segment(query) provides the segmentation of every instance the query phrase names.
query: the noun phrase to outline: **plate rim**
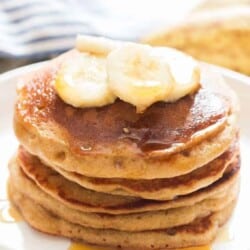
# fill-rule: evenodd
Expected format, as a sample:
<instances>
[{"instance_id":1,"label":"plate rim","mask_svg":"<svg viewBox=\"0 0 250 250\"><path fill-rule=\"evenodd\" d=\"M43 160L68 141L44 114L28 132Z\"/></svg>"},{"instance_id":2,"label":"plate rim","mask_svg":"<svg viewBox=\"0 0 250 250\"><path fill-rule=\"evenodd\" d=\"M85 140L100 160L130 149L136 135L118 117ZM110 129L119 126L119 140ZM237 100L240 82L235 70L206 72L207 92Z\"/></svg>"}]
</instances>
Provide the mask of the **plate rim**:
<instances>
[{"instance_id":1,"label":"plate rim","mask_svg":"<svg viewBox=\"0 0 250 250\"><path fill-rule=\"evenodd\" d=\"M10 78L11 78L18 77L16 76L23 74L21 73L29 72L33 70L38 69L43 65L50 61L48 60L44 61L43 61L26 65L9 70L0 74L0 84L3 84L3 82Z\"/></svg>"}]
</instances>

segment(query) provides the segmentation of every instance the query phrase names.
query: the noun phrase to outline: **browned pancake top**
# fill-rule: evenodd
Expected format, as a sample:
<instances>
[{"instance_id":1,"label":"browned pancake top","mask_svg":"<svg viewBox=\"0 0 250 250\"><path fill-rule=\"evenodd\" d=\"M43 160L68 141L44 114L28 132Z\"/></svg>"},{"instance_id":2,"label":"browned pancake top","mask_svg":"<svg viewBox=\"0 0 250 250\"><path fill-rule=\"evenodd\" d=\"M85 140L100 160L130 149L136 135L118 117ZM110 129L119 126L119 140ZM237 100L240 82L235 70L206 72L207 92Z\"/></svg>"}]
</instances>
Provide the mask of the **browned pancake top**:
<instances>
[{"instance_id":1,"label":"browned pancake top","mask_svg":"<svg viewBox=\"0 0 250 250\"><path fill-rule=\"evenodd\" d=\"M49 65L26 79L26 84L19 92L19 99L16 106L16 112L18 119L32 126L45 129L49 124L53 124L67 137L72 149L78 152L85 153L91 150L91 152L97 152L99 147L106 148L110 145L115 143L120 142L126 145L133 145L135 149L143 152L160 149L168 148L174 144L188 141L194 133L206 128L224 118L229 112L230 106L221 93L217 90L213 92L210 88L206 88L205 84L201 83L201 87L196 93L187 96L173 103L157 102L150 107L142 114L137 114L135 108L131 105L120 100L118 100L113 104L98 108L75 108L63 102L56 93L52 84L61 61L66 60L68 56L72 57L76 53L80 52L72 51L67 54L54 61Z\"/></svg>"}]
</instances>

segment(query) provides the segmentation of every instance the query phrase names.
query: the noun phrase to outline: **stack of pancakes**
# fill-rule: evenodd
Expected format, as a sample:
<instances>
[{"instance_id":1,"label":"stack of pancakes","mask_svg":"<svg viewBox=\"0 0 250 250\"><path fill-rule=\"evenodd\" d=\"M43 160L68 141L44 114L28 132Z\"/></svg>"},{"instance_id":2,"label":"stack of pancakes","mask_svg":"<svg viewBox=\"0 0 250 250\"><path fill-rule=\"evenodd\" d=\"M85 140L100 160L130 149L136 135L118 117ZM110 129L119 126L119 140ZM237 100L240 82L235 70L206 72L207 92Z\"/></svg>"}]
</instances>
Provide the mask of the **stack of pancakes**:
<instances>
[{"instance_id":1,"label":"stack of pancakes","mask_svg":"<svg viewBox=\"0 0 250 250\"><path fill-rule=\"evenodd\" d=\"M48 63L45 67L23 79L24 85L19 89L14 118L14 128L21 145L9 165L10 173L9 190L11 200L19 209L28 223L36 229L48 233L81 240L93 244L137 249L170 248L193 246L210 243L214 238L219 228L229 219L236 202L238 191L238 179L240 164L239 157L238 130L236 125L237 101L233 93L216 74L211 73L207 66L201 65L202 74L201 87L198 91L173 103L158 102L149 107L144 113L138 114L133 106L120 100L112 104L99 108L75 108L63 102L55 92L53 82L61 63L76 52L72 51Z\"/></svg>"}]
</instances>

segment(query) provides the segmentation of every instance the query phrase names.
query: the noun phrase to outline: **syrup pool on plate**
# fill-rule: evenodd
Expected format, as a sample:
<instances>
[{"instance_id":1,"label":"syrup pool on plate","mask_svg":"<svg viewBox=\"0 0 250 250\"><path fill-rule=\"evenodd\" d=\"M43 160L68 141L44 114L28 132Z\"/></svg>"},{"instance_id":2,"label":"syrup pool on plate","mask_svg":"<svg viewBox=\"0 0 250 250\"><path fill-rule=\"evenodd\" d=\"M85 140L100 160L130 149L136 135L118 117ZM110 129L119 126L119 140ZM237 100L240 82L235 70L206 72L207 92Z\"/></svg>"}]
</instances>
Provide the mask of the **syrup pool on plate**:
<instances>
[{"instance_id":1,"label":"syrup pool on plate","mask_svg":"<svg viewBox=\"0 0 250 250\"><path fill-rule=\"evenodd\" d=\"M3 223L13 223L18 222L22 220L22 217L15 207L7 200L5 198L4 200L0 200L0 222Z\"/></svg>"},{"instance_id":2,"label":"syrup pool on plate","mask_svg":"<svg viewBox=\"0 0 250 250\"><path fill-rule=\"evenodd\" d=\"M116 250L119 248L115 248L101 247L88 245L83 243L74 242L73 241L68 249L69 250ZM208 245L204 246L194 247L192 247L177 249L172 249L175 250L212 250L212 248Z\"/></svg>"},{"instance_id":3,"label":"syrup pool on plate","mask_svg":"<svg viewBox=\"0 0 250 250\"><path fill-rule=\"evenodd\" d=\"M117 248L103 247L95 246L82 243L76 242L72 242L69 248L67 249L70 250L117 250Z\"/></svg>"}]
</instances>

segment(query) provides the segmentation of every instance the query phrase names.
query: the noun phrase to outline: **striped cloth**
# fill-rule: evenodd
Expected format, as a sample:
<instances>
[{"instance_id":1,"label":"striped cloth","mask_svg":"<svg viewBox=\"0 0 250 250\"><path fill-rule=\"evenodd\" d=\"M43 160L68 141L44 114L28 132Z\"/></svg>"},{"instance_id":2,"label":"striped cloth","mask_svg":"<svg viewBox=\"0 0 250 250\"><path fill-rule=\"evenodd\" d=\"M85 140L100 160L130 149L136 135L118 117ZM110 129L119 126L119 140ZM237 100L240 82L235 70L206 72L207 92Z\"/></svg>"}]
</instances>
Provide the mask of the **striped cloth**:
<instances>
[{"instance_id":1,"label":"striped cloth","mask_svg":"<svg viewBox=\"0 0 250 250\"><path fill-rule=\"evenodd\" d=\"M65 1L35 0L0 0L0 56L3 57L46 57L46 54L59 53L68 49L74 45L75 37L77 33L89 33L89 30L93 30L86 21L82 17L75 13L73 4L71 7L71 11L69 11L69 2Z\"/></svg>"},{"instance_id":2,"label":"striped cloth","mask_svg":"<svg viewBox=\"0 0 250 250\"><path fill-rule=\"evenodd\" d=\"M136 40L154 27L166 23L187 12L194 7L194 4L202 0L192 0L187 1L179 0L172 1L160 0L150 0L146 1L134 0L110 0L106 1L102 0L0 0L0 57L9 58L33 58L46 57L52 54L60 53L73 47L75 41L75 37L77 33L105 36L118 39L129 40Z\"/></svg>"}]
</instances>

